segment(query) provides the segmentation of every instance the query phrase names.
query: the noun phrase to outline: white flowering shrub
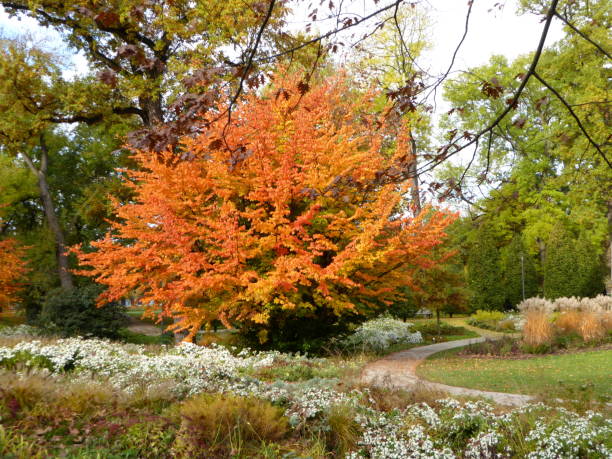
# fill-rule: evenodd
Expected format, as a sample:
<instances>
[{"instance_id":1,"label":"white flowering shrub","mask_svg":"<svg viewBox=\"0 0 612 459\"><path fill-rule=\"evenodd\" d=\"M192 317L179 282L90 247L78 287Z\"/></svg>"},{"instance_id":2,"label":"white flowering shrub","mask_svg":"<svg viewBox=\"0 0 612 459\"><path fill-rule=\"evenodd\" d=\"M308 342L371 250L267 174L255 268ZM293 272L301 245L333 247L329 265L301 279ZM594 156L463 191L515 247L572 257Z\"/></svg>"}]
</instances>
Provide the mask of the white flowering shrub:
<instances>
[{"instance_id":1,"label":"white flowering shrub","mask_svg":"<svg viewBox=\"0 0 612 459\"><path fill-rule=\"evenodd\" d=\"M357 419L364 432L358 448L350 454L348 458L471 458L476 459L505 457L554 458L610 458L612 453L611 447L612 421L599 414L589 412L584 416L562 409L553 409L542 404L530 405L498 415L491 404L482 401L462 403L452 399L438 401L436 408L423 403L410 406L403 412L382 413L374 410L363 410ZM528 425L525 436L516 437L516 427Z\"/></svg>"},{"instance_id":2,"label":"white flowering shrub","mask_svg":"<svg viewBox=\"0 0 612 459\"><path fill-rule=\"evenodd\" d=\"M384 352L389 349L392 345L400 343L419 343L423 341L421 333L419 331L412 333L410 329L413 325L390 317L381 317L365 322L358 327L353 334L347 337L342 343L344 347L351 349L362 350L368 352Z\"/></svg>"}]
</instances>

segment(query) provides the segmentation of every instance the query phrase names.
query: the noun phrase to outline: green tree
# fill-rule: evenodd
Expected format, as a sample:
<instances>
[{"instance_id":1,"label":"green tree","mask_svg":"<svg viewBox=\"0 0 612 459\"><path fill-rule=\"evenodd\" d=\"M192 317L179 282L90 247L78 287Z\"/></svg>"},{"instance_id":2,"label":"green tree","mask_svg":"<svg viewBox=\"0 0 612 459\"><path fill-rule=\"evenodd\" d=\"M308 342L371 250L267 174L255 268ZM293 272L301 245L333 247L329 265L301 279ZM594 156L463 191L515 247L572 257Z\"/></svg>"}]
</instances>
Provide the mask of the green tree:
<instances>
[{"instance_id":1,"label":"green tree","mask_svg":"<svg viewBox=\"0 0 612 459\"><path fill-rule=\"evenodd\" d=\"M193 122L199 112L212 107L229 79L238 77L252 86L259 78L258 74L247 75L246 65L257 43L261 51L272 52L287 34L281 34L287 9L283 2L273 2L270 16L265 2L203 0L195 3L187 0L167 2L144 2L140 0L123 0L114 2L86 0L67 2L56 0L12 0L0 2L11 16L27 15L34 18L43 26L51 27L60 32L70 46L85 55L112 97L109 103L100 105L101 98L92 100L87 93L82 93L82 112L62 119L67 120L94 122L111 113L138 117L147 134L145 142L162 150ZM263 36L258 39L258 32L265 20ZM171 122L162 128L157 125Z\"/></svg>"},{"instance_id":2,"label":"green tree","mask_svg":"<svg viewBox=\"0 0 612 459\"><path fill-rule=\"evenodd\" d=\"M490 229L484 228L479 228L474 234L475 239L472 243L469 250L467 264L468 280L471 296L470 305L472 310L502 310L504 305L505 298L500 263L500 253Z\"/></svg>"},{"instance_id":3,"label":"green tree","mask_svg":"<svg viewBox=\"0 0 612 459\"><path fill-rule=\"evenodd\" d=\"M501 260L502 266L503 283L506 300L506 306L511 308L515 307L525 298L529 298L537 295L538 291L538 281L534 263L531 255L526 249L523 243L520 235L516 235L508 245L503 248Z\"/></svg>"},{"instance_id":4,"label":"green tree","mask_svg":"<svg viewBox=\"0 0 612 459\"><path fill-rule=\"evenodd\" d=\"M546 244L546 251L543 266L543 292L545 297L551 299L574 296L579 294L581 285L578 267L578 259L575 248L573 239L567 229L561 225L557 225L553 230Z\"/></svg>"}]
</instances>

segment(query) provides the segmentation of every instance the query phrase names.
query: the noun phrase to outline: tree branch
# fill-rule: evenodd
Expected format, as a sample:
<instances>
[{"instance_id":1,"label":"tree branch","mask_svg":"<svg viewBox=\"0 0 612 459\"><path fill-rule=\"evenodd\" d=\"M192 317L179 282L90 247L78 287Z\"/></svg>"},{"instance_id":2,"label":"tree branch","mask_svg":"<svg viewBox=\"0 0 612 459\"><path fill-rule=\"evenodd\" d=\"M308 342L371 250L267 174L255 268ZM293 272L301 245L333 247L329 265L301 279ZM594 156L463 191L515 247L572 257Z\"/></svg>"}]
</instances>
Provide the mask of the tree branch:
<instances>
[{"instance_id":1,"label":"tree branch","mask_svg":"<svg viewBox=\"0 0 612 459\"><path fill-rule=\"evenodd\" d=\"M433 169L443 161L474 144L484 135L490 132L505 118L508 113L514 109L529 80L534 73L539 62L554 14L559 0L552 0L545 19L545 24L540 39L539 43L529 68L523 78L521 83L514 93L507 106L488 126L477 133L465 144L461 146L454 144L448 145L447 151L451 146L455 146L455 150L449 153L447 152L428 162L416 173L420 175Z\"/></svg>"},{"instance_id":2,"label":"tree branch","mask_svg":"<svg viewBox=\"0 0 612 459\"><path fill-rule=\"evenodd\" d=\"M584 39L590 43L606 56L607 58L612 60L612 56L601 46L591 39L584 33L577 28L571 23L570 23L568 19L562 15L557 11L555 11L554 15L563 22L575 32Z\"/></svg>"},{"instance_id":3,"label":"tree branch","mask_svg":"<svg viewBox=\"0 0 612 459\"><path fill-rule=\"evenodd\" d=\"M584 127L582 123L568 102L560 95L558 91L545 81L537 72L533 72L533 76L539 81L551 92L557 97L560 102L564 105L576 122L578 126L588 140L594 147L599 154L607 164L612 169L612 162L609 160L601 149L599 144L596 143L589 134Z\"/></svg>"}]
</instances>

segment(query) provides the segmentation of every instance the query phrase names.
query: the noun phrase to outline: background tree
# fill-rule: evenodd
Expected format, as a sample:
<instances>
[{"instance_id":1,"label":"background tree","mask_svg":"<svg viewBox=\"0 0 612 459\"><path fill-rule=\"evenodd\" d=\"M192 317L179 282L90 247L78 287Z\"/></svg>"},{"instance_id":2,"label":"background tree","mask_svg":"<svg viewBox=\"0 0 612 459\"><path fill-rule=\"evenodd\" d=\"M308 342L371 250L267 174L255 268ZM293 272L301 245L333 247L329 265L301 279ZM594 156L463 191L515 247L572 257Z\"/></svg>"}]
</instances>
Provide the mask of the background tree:
<instances>
[{"instance_id":1,"label":"background tree","mask_svg":"<svg viewBox=\"0 0 612 459\"><path fill-rule=\"evenodd\" d=\"M11 305L17 301L17 294L22 287L19 282L27 270L26 266L23 259L25 250L16 243L18 242L11 238L3 238L0 242L0 311L4 308ZM5 224L0 216L0 230L4 230ZM4 209L0 206L0 211Z\"/></svg>"},{"instance_id":2,"label":"background tree","mask_svg":"<svg viewBox=\"0 0 612 459\"><path fill-rule=\"evenodd\" d=\"M234 77L253 86L261 75L252 73L252 50L261 47L260 52L272 52L280 38L279 32L283 24L282 19L287 11L281 2L247 2L206 0L195 4L184 0L169 2L143 2L139 0L126 0L114 3L83 0L67 3L50 0L34 2L16 0L0 2L11 15L29 15L44 26L53 27L61 33L72 47L86 56L90 64L115 100L100 111L99 104L90 104L84 112L63 119L90 122L100 121L108 112L139 117L143 129L133 135L132 140L160 150L175 142L178 135L186 133L199 112L212 108L225 81Z\"/></svg>"},{"instance_id":3,"label":"background tree","mask_svg":"<svg viewBox=\"0 0 612 459\"><path fill-rule=\"evenodd\" d=\"M454 216L431 209L412 219L399 214L405 188L402 172L408 159L404 146L389 142L389 132L378 115L372 113L372 94L348 97L348 81L336 79L310 89L298 76L278 77L264 97L251 96L234 111L237 122L228 127L223 120L213 121L196 139L183 139L191 160L175 162L168 153L161 158L142 152L135 154L142 171L129 171L135 198L130 204L114 204L119 219L105 238L94 243L95 252L78 251L81 263L94 269L82 272L108 288L99 300L111 302L137 290L150 315L161 305L164 314L181 318L173 327L190 331L189 339L205 324L219 318L227 327L238 323L242 332L255 332L263 343L297 322L316 323L322 333L318 319L337 318L381 309L403 294L397 287L407 284L415 268L426 269L437 264L432 249L443 242L445 229Z\"/></svg>"},{"instance_id":4,"label":"background tree","mask_svg":"<svg viewBox=\"0 0 612 459\"><path fill-rule=\"evenodd\" d=\"M503 282L507 308L514 308L524 299L537 296L539 283L533 259L533 255L527 250L523 243L520 235L516 235L508 245L502 249L501 259Z\"/></svg>"},{"instance_id":5,"label":"background tree","mask_svg":"<svg viewBox=\"0 0 612 459\"><path fill-rule=\"evenodd\" d=\"M504 302L505 297L503 287L500 263L500 254L494 237L491 230L487 228L479 228L475 233L474 240L470 246L467 263L468 283L471 293L470 306L473 311L478 310L503 310Z\"/></svg>"},{"instance_id":6,"label":"background tree","mask_svg":"<svg viewBox=\"0 0 612 459\"><path fill-rule=\"evenodd\" d=\"M544 297L551 299L555 299L561 297L568 297L577 295L581 288L580 275L577 268L579 267L578 260L572 238L566 229L559 225L551 233L546 245L546 252L543 267L543 274L544 280L543 287Z\"/></svg>"}]
</instances>

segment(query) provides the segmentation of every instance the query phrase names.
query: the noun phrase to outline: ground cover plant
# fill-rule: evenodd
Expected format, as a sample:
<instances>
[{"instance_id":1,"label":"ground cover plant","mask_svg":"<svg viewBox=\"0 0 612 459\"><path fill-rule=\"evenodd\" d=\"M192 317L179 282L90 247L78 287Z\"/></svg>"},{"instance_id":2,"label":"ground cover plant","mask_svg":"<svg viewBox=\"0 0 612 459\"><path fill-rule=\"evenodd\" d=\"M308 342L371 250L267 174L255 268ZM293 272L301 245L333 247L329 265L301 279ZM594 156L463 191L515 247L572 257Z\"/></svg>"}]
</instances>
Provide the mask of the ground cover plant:
<instances>
[{"instance_id":1,"label":"ground cover plant","mask_svg":"<svg viewBox=\"0 0 612 459\"><path fill-rule=\"evenodd\" d=\"M207 348L187 343L174 347L123 344L95 339L42 339L21 334L21 340L0 347L0 418L0 455L22 457L121 457L125 458L202 457L314 457L387 458L478 457L582 457L605 458L611 454L612 423L602 414L591 411L578 412L537 404L517 409L500 408L482 401L459 401L434 394L365 388L342 377L342 371L283 380L280 372L268 380L265 372L303 363L320 370L331 363L326 359L271 352L233 352L217 346Z\"/></svg>"},{"instance_id":2,"label":"ground cover plant","mask_svg":"<svg viewBox=\"0 0 612 459\"><path fill-rule=\"evenodd\" d=\"M468 319L467 323L477 327L502 332L515 332L517 329L517 319L514 315L508 314L498 311L478 310Z\"/></svg>"}]
</instances>

